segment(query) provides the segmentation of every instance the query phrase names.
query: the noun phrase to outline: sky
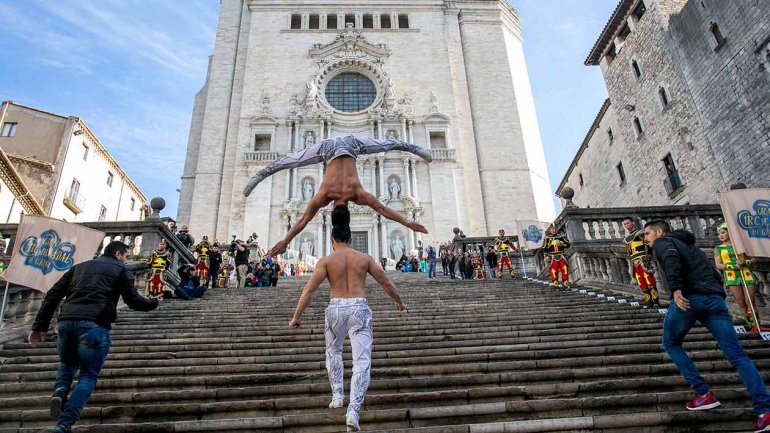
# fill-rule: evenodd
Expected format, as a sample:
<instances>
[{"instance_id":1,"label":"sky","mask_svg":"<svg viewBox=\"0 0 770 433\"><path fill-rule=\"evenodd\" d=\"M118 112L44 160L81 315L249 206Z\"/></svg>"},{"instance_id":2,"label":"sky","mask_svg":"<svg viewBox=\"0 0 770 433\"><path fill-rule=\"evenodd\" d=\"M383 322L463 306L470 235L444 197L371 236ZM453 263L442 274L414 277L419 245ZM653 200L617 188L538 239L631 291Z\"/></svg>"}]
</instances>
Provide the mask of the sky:
<instances>
[{"instance_id":1,"label":"sky","mask_svg":"<svg viewBox=\"0 0 770 433\"><path fill-rule=\"evenodd\" d=\"M208 58L213 49L220 0L0 0L0 100L8 100L64 115L81 117L148 198L163 196L167 204L161 215L176 217L181 180L194 96L204 83ZM583 66L583 62L619 0L510 0L521 16L525 54L552 186L557 187L607 94L599 68Z\"/></svg>"}]
</instances>

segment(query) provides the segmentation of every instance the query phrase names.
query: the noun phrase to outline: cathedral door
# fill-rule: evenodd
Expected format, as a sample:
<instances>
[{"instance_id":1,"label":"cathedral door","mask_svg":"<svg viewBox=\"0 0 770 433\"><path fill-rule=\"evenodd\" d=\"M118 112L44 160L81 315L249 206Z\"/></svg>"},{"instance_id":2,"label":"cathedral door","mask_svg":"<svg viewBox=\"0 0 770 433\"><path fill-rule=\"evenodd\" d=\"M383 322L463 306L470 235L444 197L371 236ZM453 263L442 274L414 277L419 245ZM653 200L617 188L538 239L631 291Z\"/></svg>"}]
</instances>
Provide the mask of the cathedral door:
<instances>
[{"instance_id":1,"label":"cathedral door","mask_svg":"<svg viewBox=\"0 0 770 433\"><path fill-rule=\"evenodd\" d=\"M366 254L369 254L368 245L368 231L352 231L351 247L353 249Z\"/></svg>"}]
</instances>

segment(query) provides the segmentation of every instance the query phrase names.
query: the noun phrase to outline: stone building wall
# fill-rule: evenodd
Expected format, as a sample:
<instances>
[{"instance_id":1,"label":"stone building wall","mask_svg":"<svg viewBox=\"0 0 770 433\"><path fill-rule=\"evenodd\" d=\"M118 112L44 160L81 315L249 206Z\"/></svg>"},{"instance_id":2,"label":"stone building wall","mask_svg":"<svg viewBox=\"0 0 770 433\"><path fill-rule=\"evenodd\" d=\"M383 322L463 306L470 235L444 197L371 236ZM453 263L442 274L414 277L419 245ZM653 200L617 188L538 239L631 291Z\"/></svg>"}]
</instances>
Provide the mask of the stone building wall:
<instances>
[{"instance_id":1,"label":"stone building wall","mask_svg":"<svg viewBox=\"0 0 770 433\"><path fill-rule=\"evenodd\" d=\"M743 182L752 187L766 187L770 186L770 111L770 2L763 0L724 1L720 0L690 1L670 22L670 33L682 73L689 87L702 127L727 183ZM714 23L726 41L720 46L711 32Z\"/></svg>"},{"instance_id":2,"label":"stone building wall","mask_svg":"<svg viewBox=\"0 0 770 433\"><path fill-rule=\"evenodd\" d=\"M611 36L616 48L614 58L605 50L600 62L611 104L600 123L615 122L613 130L618 149L605 152L592 140L581 148L557 191L568 185L576 191L574 201L578 206L609 207L619 206L716 203L718 193L739 180L753 186L768 186L770 158L766 151L770 138L770 93L770 78L768 55L770 2L757 1L740 2L668 0L643 0L647 10L639 20L632 14L640 0L622 0L621 6L628 2L628 12ZM734 35L715 52L709 29L712 22L720 22L720 28ZM671 179L662 160L669 154L673 158L682 186L673 191L664 184ZM607 167L613 168L622 161L627 180L625 185L619 185L607 172ZM641 121L644 132L639 135L634 124L635 117ZM624 38L620 30L626 22L630 31ZM668 105L662 103L660 89L664 89ZM633 62L638 65L642 76L636 77ZM584 185L578 184L582 172Z\"/></svg>"}]
</instances>

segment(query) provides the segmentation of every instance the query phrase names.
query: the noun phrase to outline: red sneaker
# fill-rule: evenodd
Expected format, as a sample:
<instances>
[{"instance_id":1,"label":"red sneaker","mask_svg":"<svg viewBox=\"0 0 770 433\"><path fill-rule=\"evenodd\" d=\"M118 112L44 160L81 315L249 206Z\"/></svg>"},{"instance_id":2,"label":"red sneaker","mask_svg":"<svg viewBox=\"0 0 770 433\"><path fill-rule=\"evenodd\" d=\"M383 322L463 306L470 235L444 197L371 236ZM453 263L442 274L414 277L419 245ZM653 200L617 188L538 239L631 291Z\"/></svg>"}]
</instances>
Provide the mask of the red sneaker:
<instances>
[{"instance_id":1,"label":"red sneaker","mask_svg":"<svg viewBox=\"0 0 770 433\"><path fill-rule=\"evenodd\" d=\"M701 410L707 410L715 408L721 406L721 404L713 395L713 393L709 392L703 396L699 396L690 402L686 403L686 409L696 411Z\"/></svg>"},{"instance_id":2,"label":"red sneaker","mask_svg":"<svg viewBox=\"0 0 770 433\"><path fill-rule=\"evenodd\" d=\"M770 413L765 413L760 415L757 420L755 425L754 432L757 433L763 432L770 431Z\"/></svg>"}]
</instances>

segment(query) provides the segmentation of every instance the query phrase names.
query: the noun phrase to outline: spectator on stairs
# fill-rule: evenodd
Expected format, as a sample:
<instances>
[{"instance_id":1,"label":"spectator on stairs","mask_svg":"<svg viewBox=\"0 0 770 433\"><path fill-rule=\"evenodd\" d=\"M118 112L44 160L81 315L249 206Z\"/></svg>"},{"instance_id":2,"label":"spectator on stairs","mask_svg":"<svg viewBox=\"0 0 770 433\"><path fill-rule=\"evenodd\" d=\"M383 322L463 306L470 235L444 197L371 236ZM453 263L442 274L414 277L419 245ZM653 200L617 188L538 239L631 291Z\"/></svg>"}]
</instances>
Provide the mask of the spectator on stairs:
<instances>
[{"instance_id":1,"label":"spectator on stairs","mask_svg":"<svg viewBox=\"0 0 770 433\"><path fill-rule=\"evenodd\" d=\"M672 231L669 223L664 220L654 220L647 223L644 228L646 242L651 246L665 276L673 298L664 321L662 344L682 375L698 396L686 405L687 410L708 410L718 407L722 404L715 398L710 387L699 373L695 365L682 346L684 339L696 321L702 323L716 339L725 356L737 370L754 404L753 409L759 417L755 426L755 432L770 431L770 396L757 369L744 351L737 337L730 314L725 303L725 293L722 281L713 264L695 243L695 236L685 229Z\"/></svg>"},{"instance_id":2,"label":"spectator on stairs","mask_svg":"<svg viewBox=\"0 0 770 433\"><path fill-rule=\"evenodd\" d=\"M200 280L197 274L196 266L191 264L182 264L177 271L180 277L180 282L175 291L175 294L182 299L189 300L202 297L205 292L207 287L200 284Z\"/></svg>"}]
</instances>

